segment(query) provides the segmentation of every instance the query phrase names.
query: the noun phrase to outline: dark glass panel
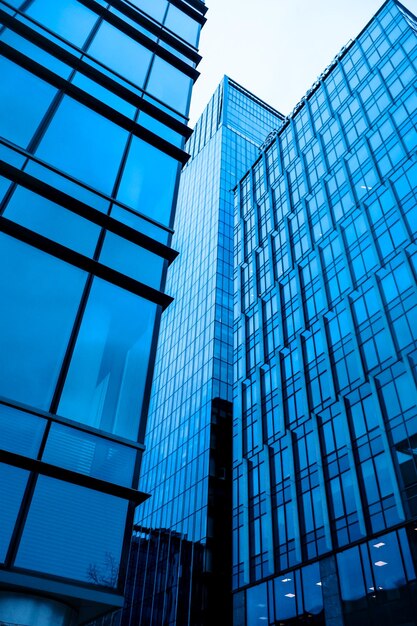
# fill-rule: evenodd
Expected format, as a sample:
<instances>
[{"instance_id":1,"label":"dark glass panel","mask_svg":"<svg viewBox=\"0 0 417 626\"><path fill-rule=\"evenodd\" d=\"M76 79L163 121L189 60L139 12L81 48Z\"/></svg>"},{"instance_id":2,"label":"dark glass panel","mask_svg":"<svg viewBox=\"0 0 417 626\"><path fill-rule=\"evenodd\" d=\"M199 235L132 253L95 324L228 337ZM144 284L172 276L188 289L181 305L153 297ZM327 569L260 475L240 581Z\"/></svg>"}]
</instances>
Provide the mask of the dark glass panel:
<instances>
[{"instance_id":1,"label":"dark glass panel","mask_svg":"<svg viewBox=\"0 0 417 626\"><path fill-rule=\"evenodd\" d=\"M91 56L133 83L138 87L142 87L146 78L149 66L152 56L152 52L107 22L102 22L98 31L89 47L88 52Z\"/></svg>"},{"instance_id":2,"label":"dark glass panel","mask_svg":"<svg viewBox=\"0 0 417 626\"><path fill-rule=\"evenodd\" d=\"M146 377L155 317L157 305L102 280L95 279L84 316L61 399L58 412L66 417L136 440Z\"/></svg>"},{"instance_id":3,"label":"dark glass panel","mask_svg":"<svg viewBox=\"0 0 417 626\"><path fill-rule=\"evenodd\" d=\"M136 451L130 447L64 425L55 423L51 427L42 460L77 472L122 485L131 486L134 466L136 458Z\"/></svg>"},{"instance_id":4,"label":"dark glass panel","mask_svg":"<svg viewBox=\"0 0 417 626\"><path fill-rule=\"evenodd\" d=\"M115 124L83 105L68 97L64 97L47 130L36 153L37 156L70 175L108 194L112 192L114 182L120 163L127 137L127 132Z\"/></svg>"},{"instance_id":5,"label":"dark glass panel","mask_svg":"<svg viewBox=\"0 0 417 626\"><path fill-rule=\"evenodd\" d=\"M294 573L290 572L285 575L281 576L274 580L275 598L276 618L279 620L295 617L297 614L297 598L294 579Z\"/></svg>"},{"instance_id":6,"label":"dark glass panel","mask_svg":"<svg viewBox=\"0 0 417 626\"><path fill-rule=\"evenodd\" d=\"M147 143L137 137L133 137L118 193L118 199L129 206L161 223L168 225L171 219L171 212L176 178L179 165L176 160Z\"/></svg>"},{"instance_id":7,"label":"dark glass panel","mask_svg":"<svg viewBox=\"0 0 417 626\"><path fill-rule=\"evenodd\" d=\"M39 475L15 563L19 567L108 587L116 587L127 511L127 502L115 497L82 487Z\"/></svg>"},{"instance_id":8,"label":"dark glass panel","mask_svg":"<svg viewBox=\"0 0 417 626\"><path fill-rule=\"evenodd\" d=\"M22 187L18 187L13 194L7 205L4 216L11 220L44 236L85 255L92 256L95 250L100 231L100 227L55 203L40 196Z\"/></svg>"},{"instance_id":9,"label":"dark glass panel","mask_svg":"<svg viewBox=\"0 0 417 626\"><path fill-rule=\"evenodd\" d=\"M303 597L304 595L304 610L308 613L315 615L319 614L323 609L323 602L322 585L320 573L319 563L315 563L302 569Z\"/></svg>"},{"instance_id":10,"label":"dark glass panel","mask_svg":"<svg viewBox=\"0 0 417 626\"><path fill-rule=\"evenodd\" d=\"M85 282L85 273L47 254L1 233L0 238L0 286L3 302L7 302L7 307L2 307L0 315L0 340L2 347L0 354L0 394L45 410L49 409L54 390L75 318Z\"/></svg>"},{"instance_id":11,"label":"dark glass panel","mask_svg":"<svg viewBox=\"0 0 417 626\"><path fill-rule=\"evenodd\" d=\"M262 584L247 589L246 596L246 610L247 624L256 625L261 623L268 622L268 611L267 588L266 584Z\"/></svg>"},{"instance_id":12,"label":"dark glass panel","mask_svg":"<svg viewBox=\"0 0 417 626\"><path fill-rule=\"evenodd\" d=\"M8 549L25 489L29 473L19 468L13 467L0 463L0 498L1 504L0 527L0 562L3 563L6 557Z\"/></svg>"},{"instance_id":13,"label":"dark glass panel","mask_svg":"<svg viewBox=\"0 0 417 626\"><path fill-rule=\"evenodd\" d=\"M0 57L0 135L21 146L27 147L43 117L57 92L53 87L4 57Z\"/></svg>"},{"instance_id":14,"label":"dark glass panel","mask_svg":"<svg viewBox=\"0 0 417 626\"><path fill-rule=\"evenodd\" d=\"M57 2L57 0L34 0L29 6L25 12L29 16L42 24L57 34L70 41L76 45L82 47L87 37L98 18L98 15L88 9L76 0L68 0Z\"/></svg>"},{"instance_id":15,"label":"dark glass panel","mask_svg":"<svg viewBox=\"0 0 417 626\"><path fill-rule=\"evenodd\" d=\"M46 420L38 416L21 411L6 405L0 404L0 448L12 452L33 458L37 457L46 425Z\"/></svg>"}]
</instances>

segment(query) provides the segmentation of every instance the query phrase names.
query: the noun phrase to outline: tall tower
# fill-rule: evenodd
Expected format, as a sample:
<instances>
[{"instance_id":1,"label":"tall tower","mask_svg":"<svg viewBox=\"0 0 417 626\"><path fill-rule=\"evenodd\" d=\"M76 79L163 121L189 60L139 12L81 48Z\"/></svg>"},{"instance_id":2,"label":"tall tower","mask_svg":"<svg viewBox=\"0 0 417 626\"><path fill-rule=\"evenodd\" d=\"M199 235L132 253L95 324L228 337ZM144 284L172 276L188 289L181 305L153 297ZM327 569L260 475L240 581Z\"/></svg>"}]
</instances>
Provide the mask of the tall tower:
<instances>
[{"instance_id":1,"label":"tall tower","mask_svg":"<svg viewBox=\"0 0 417 626\"><path fill-rule=\"evenodd\" d=\"M417 20L401 4L388 0L355 40L343 49L269 141L236 190L236 254L234 432L234 626L254 626L258 624L311 624L331 626L416 626L417 504L417 246Z\"/></svg>"},{"instance_id":2,"label":"tall tower","mask_svg":"<svg viewBox=\"0 0 417 626\"><path fill-rule=\"evenodd\" d=\"M129 624L199 624L230 623L231 615L226 611L219 615L218 607L230 603L230 565L232 378L233 201L231 189L258 153L259 146L269 132L281 122L282 115L225 76L196 125L194 132L185 149L192 155L181 175L174 244L181 254L170 270L167 289L174 297L174 303L163 315L148 424L141 487L153 496L137 513L137 536L134 543L132 570L139 572L147 567L133 603L137 609L127 606L125 618ZM173 550L167 558L155 559L155 551L168 549L168 543ZM156 595L166 602L167 594L174 599L163 606L155 600ZM192 575L185 581L188 570Z\"/></svg>"},{"instance_id":3,"label":"tall tower","mask_svg":"<svg viewBox=\"0 0 417 626\"><path fill-rule=\"evenodd\" d=\"M164 293L166 269L176 254L170 247L178 176L187 156L182 147L189 134L187 118L192 85L200 58L196 49L206 6L199 0L6 0L0 2L0 287L2 297L0 332L0 622L20 626L70 626L123 605L123 587L135 506L148 497L137 489L149 395L160 315L172 299Z\"/></svg>"}]
</instances>

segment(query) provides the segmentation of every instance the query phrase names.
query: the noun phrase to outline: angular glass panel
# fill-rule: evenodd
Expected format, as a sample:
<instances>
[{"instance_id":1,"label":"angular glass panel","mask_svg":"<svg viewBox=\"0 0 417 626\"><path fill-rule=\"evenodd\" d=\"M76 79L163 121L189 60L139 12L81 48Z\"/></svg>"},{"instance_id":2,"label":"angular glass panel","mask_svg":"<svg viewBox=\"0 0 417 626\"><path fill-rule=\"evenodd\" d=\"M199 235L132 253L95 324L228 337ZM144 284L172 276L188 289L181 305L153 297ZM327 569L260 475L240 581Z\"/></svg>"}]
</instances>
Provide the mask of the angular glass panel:
<instances>
[{"instance_id":1,"label":"angular glass panel","mask_svg":"<svg viewBox=\"0 0 417 626\"><path fill-rule=\"evenodd\" d=\"M42 459L43 461L81 473L114 483L130 487L132 483L132 478L136 455L136 451L130 447L60 424L54 423L51 427Z\"/></svg>"},{"instance_id":2,"label":"angular glass panel","mask_svg":"<svg viewBox=\"0 0 417 626\"><path fill-rule=\"evenodd\" d=\"M163 20L168 2L167 0L131 0L132 3L142 11L146 13L158 21L162 22Z\"/></svg>"},{"instance_id":3,"label":"angular glass panel","mask_svg":"<svg viewBox=\"0 0 417 626\"><path fill-rule=\"evenodd\" d=\"M9 60L1 56L0 61L0 135L23 147L27 147L43 117L57 92L55 88ZM34 94L29 99L28 94Z\"/></svg>"},{"instance_id":4,"label":"angular glass panel","mask_svg":"<svg viewBox=\"0 0 417 626\"><path fill-rule=\"evenodd\" d=\"M126 520L127 502L113 496L44 476L39 476L24 529L15 563L17 567L82 581L101 586L115 588L118 581L118 573Z\"/></svg>"},{"instance_id":5,"label":"angular glass panel","mask_svg":"<svg viewBox=\"0 0 417 626\"><path fill-rule=\"evenodd\" d=\"M2 404L0 404L0 448L12 452L26 456L34 459L38 454L47 421L43 418Z\"/></svg>"},{"instance_id":6,"label":"angular glass panel","mask_svg":"<svg viewBox=\"0 0 417 626\"><path fill-rule=\"evenodd\" d=\"M136 230L153 238L158 241L167 245L170 235L170 233L164 229L143 218L131 211L122 208L114 204L111 211L111 216L114 218Z\"/></svg>"},{"instance_id":7,"label":"angular glass panel","mask_svg":"<svg viewBox=\"0 0 417 626\"><path fill-rule=\"evenodd\" d=\"M165 225L169 225L171 218L171 213L175 182L179 166L176 160L147 143L137 137L133 137L117 196L120 201L132 207L138 211Z\"/></svg>"},{"instance_id":8,"label":"angular glass panel","mask_svg":"<svg viewBox=\"0 0 417 626\"><path fill-rule=\"evenodd\" d=\"M125 78L131 81L138 87L143 87L152 56L152 52L107 22L103 21L88 50L88 54Z\"/></svg>"},{"instance_id":9,"label":"angular glass panel","mask_svg":"<svg viewBox=\"0 0 417 626\"><path fill-rule=\"evenodd\" d=\"M192 83L192 79L166 61L158 57L155 57L152 67L151 73L146 85L146 91L163 102L181 113L186 114L188 109L189 96Z\"/></svg>"},{"instance_id":10,"label":"angular glass panel","mask_svg":"<svg viewBox=\"0 0 417 626\"><path fill-rule=\"evenodd\" d=\"M198 37L200 26L194 19L173 5L170 6L164 25L174 32L176 34L194 46L197 44Z\"/></svg>"},{"instance_id":11,"label":"angular glass panel","mask_svg":"<svg viewBox=\"0 0 417 626\"><path fill-rule=\"evenodd\" d=\"M101 228L95 224L85 219L57 204L22 187L17 187L6 207L4 214L5 217L48 238L85 255L90 256L94 254Z\"/></svg>"},{"instance_id":12,"label":"angular glass panel","mask_svg":"<svg viewBox=\"0 0 417 626\"><path fill-rule=\"evenodd\" d=\"M58 413L74 420L135 440L137 435L147 371L157 305L102 280L95 278L89 298L59 406Z\"/></svg>"},{"instance_id":13,"label":"angular glass panel","mask_svg":"<svg viewBox=\"0 0 417 626\"><path fill-rule=\"evenodd\" d=\"M0 463L0 498L1 504L0 527L0 562L4 563L14 528L21 503L29 474L27 471Z\"/></svg>"},{"instance_id":14,"label":"angular glass panel","mask_svg":"<svg viewBox=\"0 0 417 626\"><path fill-rule=\"evenodd\" d=\"M360 556L358 548L356 546L355 548L348 550L337 555L337 560L342 597L343 600L352 602L363 598L366 594L365 586L362 573L362 569Z\"/></svg>"},{"instance_id":15,"label":"angular glass panel","mask_svg":"<svg viewBox=\"0 0 417 626\"><path fill-rule=\"evenodd\" d=\"M122 273L148 285L156 289L160 289L164 259L156 254L132 242L107 231L100 256L100 262Z\"/></svg>"},{"instance_id":16,"label":"angular glass panel","mask_svg":"<svg viewBox=\"0 0 417 626\"><path fill-rule=\"evenodd\" d=\"M0 394L48 411L80 301L86 278L86 273L62 261L3 234L0 234L0 289L3 300L9 305L0 309L0 342L2 346L0 353Z\"/></svg>"},{"instance_id":17,"label":"angular glass panel","mask_svg":"<svg viewBox=\"0 0 417 626\"><path fill-rule=\"evenodd\" d=\"M87 37L98 18L97 14L88 9L76 0L65 0L65 2L58 2L55 0L34 0L25 11L27 15L39 22L57 34L70 41L81 48Z\"/></svg>"},{"instance_id":18,"label":"angular glass panel","mask_svg":"<svg viewBox=\"0 0 417 626\"><path fill-rule=\"evenodd\" d=\"M323 609L322 581L321 580L319 564L315 562L315 564L305 567L301 571L302 577L304 604L304 610L309 613L316 615L320 614Z\"/></svg>"},{"instance_id":19,"label":"angular glass panel","mask_svg":"<svg viewBox=\"0 0 417 626\"><path fill-rule=\"evenodd\" d=\"M266 584L262 584L248 589L247 588L246 597L247 624L256 625L261 622L264 623L268 623L268 612L267 589Z\"/></svg>"},{"instance_id":20,"label":"angular glass panel","mask_svg":"<svg viewBox=\"0 0 417 626\"><path fill-rule=\"evenodd\" d=\"M74 177L106 193L111 193L126 142L127 132L112 122L83 105L68 97L64 97L47 130L36 152L37 156Z\"/></svg>"},{"instance_id":21,"label":"angular glass panel","mask_svg":"<svg viewBox=\"0 0 417 626\"><path fill-rule=\"evenodd\" d=\"M9 29L7 29L1 33L0 38L1 40L52 71L65 78L68 78L73 69L68 65L26 39L24 37Z\"/></svg>"},{"instance_id":22,"label":"angular glass panel","mask_svg":"<svg viewBox=\"0 0 417 626\"><path fill-rule=\"evenodd\" d=\"M279 577L274 580L275 596L276 618L281 620L297 616L297 596L294 578L294 573L291 572Z\"/></svg>"}]
</instances>

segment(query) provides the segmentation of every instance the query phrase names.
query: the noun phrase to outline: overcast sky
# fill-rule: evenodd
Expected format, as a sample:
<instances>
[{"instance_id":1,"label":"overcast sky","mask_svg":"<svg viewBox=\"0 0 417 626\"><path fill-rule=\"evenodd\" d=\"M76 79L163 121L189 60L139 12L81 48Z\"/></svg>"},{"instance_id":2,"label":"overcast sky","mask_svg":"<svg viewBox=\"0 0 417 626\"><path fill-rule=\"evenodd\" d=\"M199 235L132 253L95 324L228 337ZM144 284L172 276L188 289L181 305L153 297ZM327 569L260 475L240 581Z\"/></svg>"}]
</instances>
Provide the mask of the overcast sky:
<instances>
[{"instance_id":1,"label":"overcast sky","mask_svg":"<svg viewBox=\"0 0 417 626\"><path fill-rule=\"evenodd\" d=\"M191 125L194 125L224 74L228 75L284 114L288 114L338 52L350 39L354 39L382 4L383 0L205 0L208 7L207 22L203 29L200 42L200 49L203 59L198 68L201 74L194 88L191 110ZM404 0L403 4L413 12L417 14L417 0Z\"/></svg>"}]
</instances>

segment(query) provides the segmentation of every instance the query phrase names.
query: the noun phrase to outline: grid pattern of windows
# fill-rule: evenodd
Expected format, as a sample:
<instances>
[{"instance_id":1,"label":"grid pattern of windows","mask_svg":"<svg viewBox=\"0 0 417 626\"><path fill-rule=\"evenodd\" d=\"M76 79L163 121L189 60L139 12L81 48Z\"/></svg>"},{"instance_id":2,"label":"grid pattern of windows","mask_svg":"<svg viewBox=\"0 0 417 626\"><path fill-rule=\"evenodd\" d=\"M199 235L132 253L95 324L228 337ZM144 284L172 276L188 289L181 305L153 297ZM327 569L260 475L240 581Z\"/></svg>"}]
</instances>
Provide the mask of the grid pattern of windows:
<instances>
[{"instance_id":1,"label":"grid pattern of windows","mask_svg":"<svg viewBox=\"0 0 417 626\"><path fill-rule=\"evenodd\" d=\"M234 452L234 590L248 588L236 595L235 624L284 623L289 619L314 614L317 624L325 623L326 602L335 602L347 624L389 623L403 598L404 623L417 624L407 585L416 578L409 549L415 550L416 493L417 383L414 357L417 353L416 195L417 191L417 38L414 18L394 1L389 1L350 45L264 147L262 153L236 188L235 201L235 319ZM302 579L309 568L316 568L316 604L313 611L304 604L310 593ZM323 584L321 571L332 565L335 582L339 571L341 597L334 583ZM387 616L374 617L377 610L375 598L387 607ZM346 545L376 538L344 552ZM390 528L405 526L400 532L385 534ZM363 582L355 573L363 570Z\"/></svg>"},{"instance_id":2,"label":"grid pattern of windows","mask_svg":"<svg viewBox=\"0 0 417 626\"><path fill-rule=\"evenodd\" d=\"M89 594L102 593L95 610L102 611L120 603L135 505L146 499L137 489L157 331L161 314L172 298L164 294L166 270L177 254L170 247L177 186L181 167L188 157L182 148L191 131L186 126L192 84L198 75L196 67L200 59L196 47L206 8L197 0L144 0L108 2L101 0L5 0L0 2L0 282L2 297L0 332L0 427L2 511L0 557L3 585L16 583L15 578L25 572L33 575L33 588L41 594L46 584L36 576L49 578L48 594L67 595L63 581L74 586L70 595L81 600L81 621L92 615Z\"/></svg>"},{"instance_id":3,"label":"grid pattern of windows","mask_svg":"<svg viewBox=\"0 0 417 626\"><path fill-rule=\"evenodd\" d=\"M181 253L170 270L167 287L175 300L163 315L156 364L141 477L141 488L153 494L151 499L138 509L138 523L147 528L175 531L188 540L204 546L204 563L196 563L193 576L198 576L202 566L207 576L213 574L212 581L217 595L202 601L196 585L193 605L200 603L201 621L189 623L213 623L220 595L227 591L227 552L230 541L225 530L227 511L230 507L230 452L227 441L231 431L231 418L233 344L232 319L233 297L233 196L230 190L258 154L259 146L268 132L282 121L280 115L226 77L219 86L198 122L186 149L192 156L182 172L173 244Z\"/></svg>"}]
</instances>

